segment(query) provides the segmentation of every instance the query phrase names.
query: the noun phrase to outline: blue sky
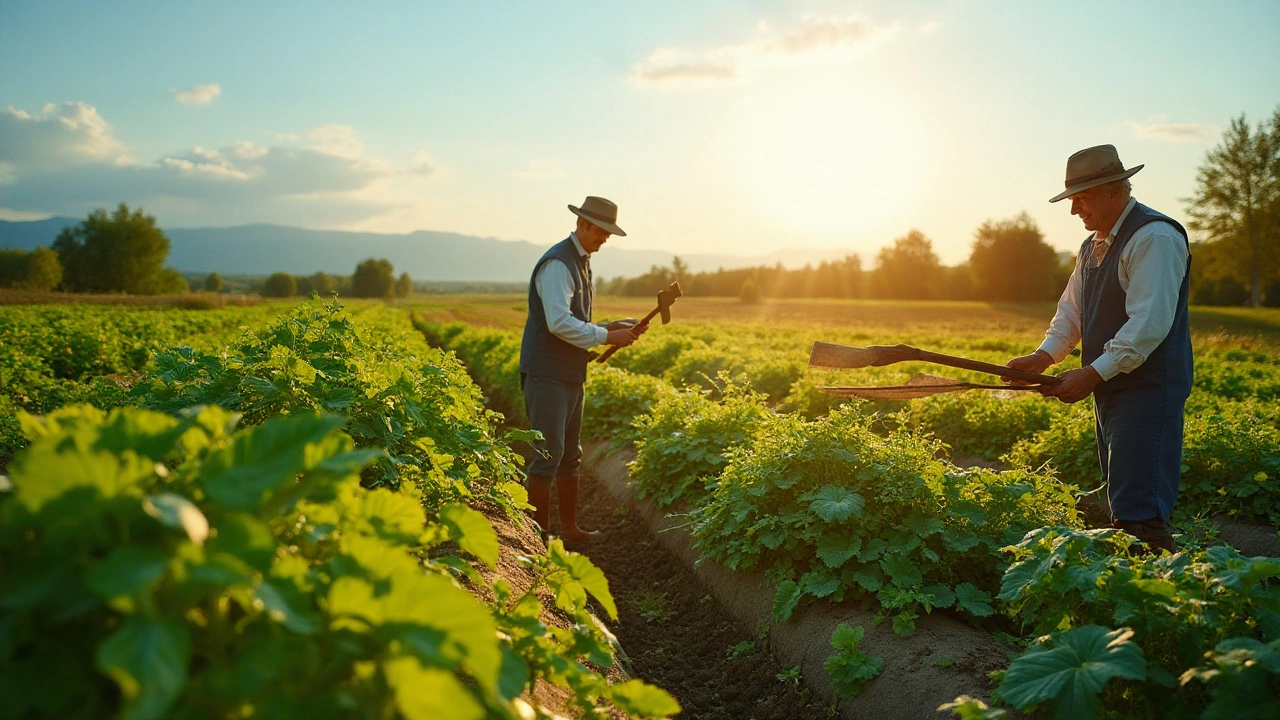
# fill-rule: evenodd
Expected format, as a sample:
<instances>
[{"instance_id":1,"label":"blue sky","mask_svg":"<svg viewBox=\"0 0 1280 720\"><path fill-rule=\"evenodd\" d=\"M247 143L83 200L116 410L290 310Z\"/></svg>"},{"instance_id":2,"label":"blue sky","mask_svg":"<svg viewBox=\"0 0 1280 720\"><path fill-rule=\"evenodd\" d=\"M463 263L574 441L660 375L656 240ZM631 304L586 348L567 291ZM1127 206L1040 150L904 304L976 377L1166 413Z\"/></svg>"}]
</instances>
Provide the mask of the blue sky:
<instances>
[{"instance_id":1,"label":"blue sky","mask_svg":"<svg viewBox=\"0 0 1280 720\"><path fill-rule=\"evenodd\" d=\"M1280 107L1280 2L774 2L108 3L7 1L0 5L0 219L76 214L122 201L141 205L171 228L261 222L393 232L427 229L550 243L572 228L566 206L594 193L617 201L628 247L749 255L793 248L847 248L869 258L893 238L919 227L949 264L964 259L979 223L1028 211L1059 249L1075 249L1085 233L1065 205L1045 202L1061 188L1066 155L1089 145L1112 142L1127 164L1147 164L1135 178L1135 196L1180 218L1199 163L1230 119L1244 112L1255 124Z\"/></svg>"}]
</instances>

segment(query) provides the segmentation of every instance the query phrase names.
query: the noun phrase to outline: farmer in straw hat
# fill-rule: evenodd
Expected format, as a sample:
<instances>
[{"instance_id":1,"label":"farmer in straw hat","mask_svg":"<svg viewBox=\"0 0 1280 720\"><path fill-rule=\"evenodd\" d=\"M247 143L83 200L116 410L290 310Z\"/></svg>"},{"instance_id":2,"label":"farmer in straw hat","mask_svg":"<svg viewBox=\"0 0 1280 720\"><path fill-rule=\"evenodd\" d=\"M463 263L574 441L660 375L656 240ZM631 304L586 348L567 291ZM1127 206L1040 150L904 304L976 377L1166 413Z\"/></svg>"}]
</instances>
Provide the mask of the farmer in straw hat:
<instances>
[{"instance_id":1,"label":"farmer in straw hat","mask_svg":"<svg viewBox=\"0 0 1280 720\"><path fill-rule=\"evenodd\" d=\"M1113 145L1101 145L1076 152L1067 160L1065 190L1049 202L1071 199L1071 210L1092 234L1085 240L1044 342L1035 353L1009 360L1008 367L1039 372L1064 359L1078 342L1082 342L1081 368L1063 373L1061 384L1043 392L1071 404L1093 394L1096 422L1097 450L1108 493L1113 524L1153 547L1176 550L1168 524L1179 486L1183 432L1183 408L1192 386L1193 360L1188 318L1189 251L1187 233L1178 222L1134 200L1129 179L1144 166L1125 169Z\"/></svg>"},{"instance_id":2,"label":"farmer in straw hat","mask_svg":"<svg viewBox=\"0 0 1280 720\"><path fill-rule=\"evenodd\" d=\"M540 431L545 439L537 445L541 453L527 467L527 487L536 522L544 532L549 531L551 488L556 483L559 504L561 537L569 543L586 543L598 538L601 533L583 530L577 523L577 503L581 457L580 435L589 349L603 344L623 346L633 343L646 329L632 321L619 321L602 326L592 323L593 286L589 258L613 235L627 235L617 224L617 206L604 198L588 196L581 207L567 206L578 217L575 231L547 251L535 265L529 287L528 312L522 340L519 368L527 412L532 429Z\"/></svg>"}]
</instances>

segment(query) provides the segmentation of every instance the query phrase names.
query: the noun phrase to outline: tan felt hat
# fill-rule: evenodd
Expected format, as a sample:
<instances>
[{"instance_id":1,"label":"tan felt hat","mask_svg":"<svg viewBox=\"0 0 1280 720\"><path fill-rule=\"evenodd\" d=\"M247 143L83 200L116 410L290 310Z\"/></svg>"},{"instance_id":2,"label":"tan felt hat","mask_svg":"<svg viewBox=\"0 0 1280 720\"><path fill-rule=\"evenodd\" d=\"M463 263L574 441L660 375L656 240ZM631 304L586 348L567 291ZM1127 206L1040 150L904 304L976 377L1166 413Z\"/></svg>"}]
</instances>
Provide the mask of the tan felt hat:
<instances>
[{"instance_id":1,"label":"tan felt hat","mask_svg":"<svg viewBox=\"0 0 1280 720\"><path fill-rule=\"evenodd\" d=\"M1067 162L1065 186L1066 190L1050 199L1051 204L1093 187L1125 179L1137 173L1145 165L1138 165L1126 170L1118 157L1118 152L1113 145L1108 144L1088 148L1077 152L1070 156Z\"/></svg>"},{"instance_id":2,"label":"tan felt hat","mask_svg":"<svg viewBox=\"0 0 1280 720\"><path fill-rule=\"evenodd\" d=\"M580 208L569 204L568 207L573 213L616 236L626 236L626 232L617 226L617 206L612 202L604 198L593 196L587 196Z\"/></svg>"}]
</instances>

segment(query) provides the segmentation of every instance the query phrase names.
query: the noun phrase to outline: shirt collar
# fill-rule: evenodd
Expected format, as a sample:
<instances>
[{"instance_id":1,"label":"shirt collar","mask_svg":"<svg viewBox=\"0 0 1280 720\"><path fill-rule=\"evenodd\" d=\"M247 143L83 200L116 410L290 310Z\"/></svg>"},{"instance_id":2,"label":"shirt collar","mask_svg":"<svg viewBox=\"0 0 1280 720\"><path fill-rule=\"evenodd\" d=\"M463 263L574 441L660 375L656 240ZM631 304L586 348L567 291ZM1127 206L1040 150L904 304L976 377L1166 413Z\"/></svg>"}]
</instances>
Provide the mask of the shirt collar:
<instances>
[{"instance_id":1,"label":"shirt collar","mask_svg":"<svg viewBox=\"0 0 1280 720\"><path fill-rule=\"evenodd\" d=\"M1132 197L1128 201L1124 209L1107 236L1099 237L1095 232L1095 240L1102 240L1108 247L1114 240L1116 235L1132 210L1136 205L1136 199Z\"/></svg>"},{"instance_id":2,"label":"shirt collar","mask_svg":"<svg viewBox=\"0 0 1280 720\"><path fill-rule=\"evenodd\" d=\"M576 231L571 233L570 237L573 245L579 257L588 256L590 255L583 247L576 235Z\"/></svg>"}]
</instances>

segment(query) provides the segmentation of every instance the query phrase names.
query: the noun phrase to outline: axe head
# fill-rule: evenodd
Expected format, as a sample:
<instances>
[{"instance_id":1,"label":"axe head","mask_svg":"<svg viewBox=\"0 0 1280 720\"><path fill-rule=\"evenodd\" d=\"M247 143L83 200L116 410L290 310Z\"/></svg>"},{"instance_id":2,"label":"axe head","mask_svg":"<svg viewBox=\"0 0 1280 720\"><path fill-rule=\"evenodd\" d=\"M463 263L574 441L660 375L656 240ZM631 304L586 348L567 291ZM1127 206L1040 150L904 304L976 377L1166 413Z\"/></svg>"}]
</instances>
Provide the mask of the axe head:
<instances>
[{"instance_id":1,"label":"axe head","mask_svg":"<svg viewBox=\"0 0 1280 720\"><path fill-rule=\"evenodd\" d=\"M659 292L657 296L658 306L663 325L669 323L671 318L670 313L670 308L678 298L682 296L682 290L678 282L673 282L668 288Z\"/></svg>"}]
</instances>

